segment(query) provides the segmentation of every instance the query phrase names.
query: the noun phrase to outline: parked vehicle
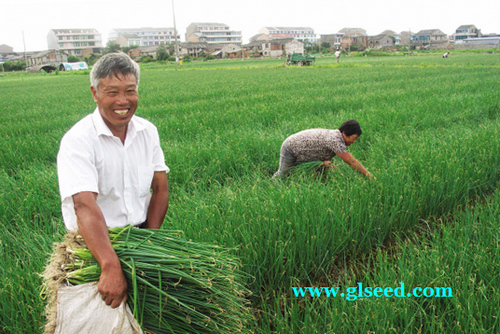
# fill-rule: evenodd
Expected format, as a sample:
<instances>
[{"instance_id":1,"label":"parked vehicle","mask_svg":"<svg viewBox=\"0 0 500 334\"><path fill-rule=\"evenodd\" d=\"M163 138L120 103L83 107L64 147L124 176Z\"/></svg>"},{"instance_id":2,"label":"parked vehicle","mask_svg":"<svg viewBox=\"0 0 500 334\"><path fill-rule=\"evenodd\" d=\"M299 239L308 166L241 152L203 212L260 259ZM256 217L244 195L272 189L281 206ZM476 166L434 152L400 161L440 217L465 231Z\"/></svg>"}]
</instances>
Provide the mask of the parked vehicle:
<instances>
[{"instance_id":1,"label":"parked vehicle","mask_svg":"<svg viewBox=\"0 0 500 334\"><path fill-rule=\"evenodd\" d=\"M287 58L285 62L286 65L294 65L301 66L305 65L307 66L316 61L314 56L304 55L300 53L294 53L292 54L288 54Z\"/></svg>"}]
</instances>

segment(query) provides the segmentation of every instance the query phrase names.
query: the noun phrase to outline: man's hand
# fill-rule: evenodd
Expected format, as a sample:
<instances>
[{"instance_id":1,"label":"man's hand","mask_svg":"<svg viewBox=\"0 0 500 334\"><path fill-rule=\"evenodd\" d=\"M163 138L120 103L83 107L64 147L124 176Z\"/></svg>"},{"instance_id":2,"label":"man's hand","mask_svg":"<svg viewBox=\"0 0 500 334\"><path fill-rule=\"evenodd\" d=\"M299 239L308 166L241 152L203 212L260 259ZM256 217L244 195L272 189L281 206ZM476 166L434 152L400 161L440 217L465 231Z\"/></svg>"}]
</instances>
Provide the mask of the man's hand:
<instances>
[{"instance_id":1,"label":"man's hand","mask_svg":"<svg viewBox=\"0 0 500 334\"><path fill-rule=\"evenodd\" d=\"M121 303L127 299L127 284L119 259L114 250L109 239L108 231L104 217L96 202L97 194L90 192L83 192L73 195L74 206L79 230L88 248L100 265L102 270L98 286L98 290L106 304L114 308L118 307Z\"/></svg>"},{"instance_id":2,"label":"man's hand","mask_svg":"<svg viewBox=\"0 0 500 334\"><path fill-rule=\"evenodd\" d=\"M121 266L116 267L112 267L102 268L102 273L101 273L98 285L98 290L104 302L109 305L113 308L120 306L122 302L126 302L128 297L127 290L127 283Z\"/></svg>"}]
</instances>

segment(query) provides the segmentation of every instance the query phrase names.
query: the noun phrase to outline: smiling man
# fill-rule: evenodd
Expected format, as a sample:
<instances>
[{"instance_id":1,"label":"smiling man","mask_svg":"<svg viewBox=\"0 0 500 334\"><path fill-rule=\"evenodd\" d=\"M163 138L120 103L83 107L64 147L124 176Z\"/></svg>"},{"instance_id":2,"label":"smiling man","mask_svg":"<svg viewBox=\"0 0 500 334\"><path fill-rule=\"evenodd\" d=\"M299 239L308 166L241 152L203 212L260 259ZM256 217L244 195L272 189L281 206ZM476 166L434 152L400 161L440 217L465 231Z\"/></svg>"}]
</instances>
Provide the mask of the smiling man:
<instances>
[{"instance_id":1,"label":"smiling man","mask_svg":"<svg viewBox=\"0 0 500 334\"><path fill-rule=\"evenodd\" d=\"M287 176L290 172L290 168L303 162L320 160L324 162L324 167L330 167L332 157L337 156L349 165L355 170L372 179L373 175L357 160L348 152L347 147L353 144L362 133L359 123L355 120L348 120L341 125L338 129L309 129L301 131L290 136L283 142L280 153L279 170L275 173L273 177Z\"/></svg>"},{"instance_id":2,"label":"smiling man","mask_svg":"<svg viewBox=\"0 0 500 334\"><path fill-rule=\"evenodd\" d=\"M97 107L94 112L76 123L63 137L57 159L59 184L64 222L68 230L79 230L88 248L100 264L102 271L98 285L98 290L105 303L114 309L127 299L127 284L119 260L110 243L107 228L131 225L144 228L159 228L162 224L168 208L169 193L167 175L169 169L165 164L157 129L152 123L135 115L138 105L138 88L140 73L139 66L124 53L112 53L104 56L95 64L91 72L91 92Z\"/></svg>"}]
</instances>

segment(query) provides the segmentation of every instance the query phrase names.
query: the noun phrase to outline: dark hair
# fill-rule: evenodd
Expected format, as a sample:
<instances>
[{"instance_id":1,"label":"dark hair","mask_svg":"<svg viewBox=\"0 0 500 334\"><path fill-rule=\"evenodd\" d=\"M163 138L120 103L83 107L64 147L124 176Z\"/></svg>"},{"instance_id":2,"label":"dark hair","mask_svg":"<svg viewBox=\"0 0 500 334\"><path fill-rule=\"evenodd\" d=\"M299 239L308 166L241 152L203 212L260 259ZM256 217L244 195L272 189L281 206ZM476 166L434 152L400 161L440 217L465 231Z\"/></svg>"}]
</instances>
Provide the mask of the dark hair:
<instances>
[{"instance_id":1,"label":"dark hair","mask_svg":"<svg viewBox=\"0 0 500 334\"><path fill-rule=\"evenodd\" d=\"M360 125L356 120L349 120L342 123L342 124L339 128L340 133L344 132L346 136L352 136L350 135L356 134L361 137L362 131Z\"/></svg>"}]
</instances>

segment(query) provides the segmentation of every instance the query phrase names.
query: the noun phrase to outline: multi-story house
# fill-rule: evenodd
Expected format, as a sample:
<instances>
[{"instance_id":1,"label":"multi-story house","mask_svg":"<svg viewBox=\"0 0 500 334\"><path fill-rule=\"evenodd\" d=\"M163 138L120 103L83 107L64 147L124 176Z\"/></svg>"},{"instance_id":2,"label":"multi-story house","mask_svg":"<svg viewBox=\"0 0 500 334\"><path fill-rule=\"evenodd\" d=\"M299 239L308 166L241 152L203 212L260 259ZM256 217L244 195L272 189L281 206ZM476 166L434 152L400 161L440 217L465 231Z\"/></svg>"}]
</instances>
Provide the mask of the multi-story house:
<instances>
[{"instance_id":1,"label":"multi-story house","mask_svg":"<svg viewBox=\"0 0 500 334\"><path fill-rule=\"evenodd\" d=\"M392 36L394 38L393 41L394 45L400 45L401 43L401 34L398 33L392 30L384 30L380 35Z\"/></svg>"},{"instance_id":2,"label":"multi-story house","mask_svg":"<svg viewBox=\"0 0 500 334\"><path fill-rule=\"evenodd\" d=\"M279 39L257 40L249 43L246 47L247 52L255 56L268 57L275 58L284 57L290 54L297 53L304 54L305 50L304 43L294 38L282 38L284 39Z\"/></svg>"},{"instance_id":3,"label":"multi-story house","mask_svg":"<svg viewBox=\"0 0 500 334\"><path fill-rule=\"evenodd\" d=\"M481 37L481 33L479 29L474 25L460 25L462 26L458 27L452 37L455 41L459 41L464 40L470 38L474 38Z\"/></svg>"},{"instance_id":4,"label":"multi-story house","mask_svg":"<svg viewBox=\"0 0 500 334\"><path fill-rule=\"evenodd\" d=\"M440 45L445 44L449 42L447 35L440 30L438 29L431 29L427 30L422 30L417 33L414 40L415 44L420 45Z\"/></svg>"},{"instance_id":5,"label":"multi-story house","mask_svg":"<svg viewBox=\"0 0 500 334\"><path fill-rule=\"evenodd\" d=\"M101 54L102 42L102 35L95 29L51 29L47 36L48 49L57 50L65 52L69 55L82 56L93 54Z\"/></svg>"},{"instance_id":6,"label":"multi-story house","mask_svg":"<svg viewBox=\"0 0 500 334\"><path fill-rule=\"evenodd\" d=\"M402 31L400 34L400 44L403 45L412 45L415 39L415 33L414 33L410 31Z\"/></svg>"},{"instance_id":7,"label":"multi-story house","mask_svg":"<svg viewBox=\"0 0 500 334\"><path fill-rule=\"evenodd\" d=\"M270 39L294 38L298 40L307 40L313 43L317 43L317 36L312 28L308 27L264 27L259 30L260 34L268 35Z\"/></svg>"},{"instance_id":8,"label":"multi-story house","mask_svg":"<svg viewBox=\"0 0 500 334\"><path fill-rule=\"evenodd\" d=\"M242 35L241 31L237 31L231 30L229 26L225 24L219 23L191 23L186 30L186 42L199 43L205 42L209 44L231 44L242 45Z\"/></svg>"},{"instance_id":9,"label":"multi-story house","mask_svg":"<svg viewBox=\"0 0 500 334\"><path fill-rule=\"evenodd\" d=\"M175 28L125 28L123 29L112 29L109 34L109 39L115 41L122 47L133 46L148 46L163 45L173 43L175 43ZM177 41L180 42L180 35L177 33Z\"/></svg>"},{"instance_id":10,"label":"multi-story house","mask_svg":"<svg viewBox=\"0 0 500 334\"><path fill-rule=\"evenodd\" d=\"M320 35L320 41L319 39L320 44L324 42L330 43L332 49L339 49L341 45L344 34L339 32L340 33L332 34L324 34Z\"/></svg>"},{"instance_id":11,"label":"multi-story house","mask_svg":"<svg viewBox=\"0 0 500 334\"><path fill-rule=\"evenodd\" d=\"M374 49L389 48L395 45L395 39L393 35L379 34L381 35L372 36L368 38L368 42L369 48Z\"/></svg>"},{"instance_id":12,"label":"multi-story house","mask_svg":"<svg viewBox=\"0 0 500 334\"><path fill-rule=\"evenodd\" d=\"M358 50L362 51L368 48L368 37L365 30L361 28L343 28L338 32L344 34L342 38L341 45L341 49L354 50Z\"/></svg>"}]
</instances>

